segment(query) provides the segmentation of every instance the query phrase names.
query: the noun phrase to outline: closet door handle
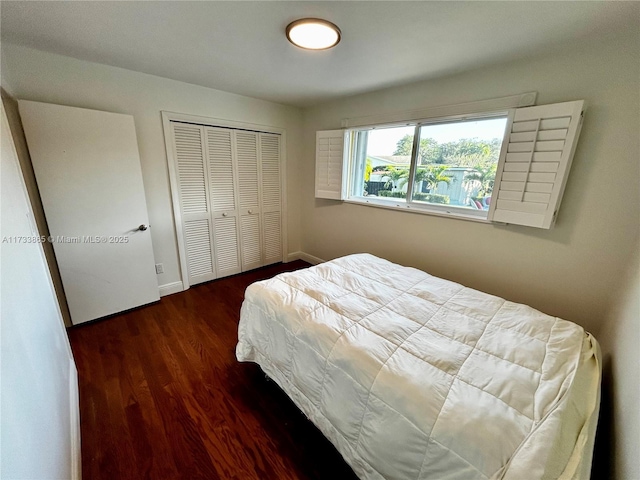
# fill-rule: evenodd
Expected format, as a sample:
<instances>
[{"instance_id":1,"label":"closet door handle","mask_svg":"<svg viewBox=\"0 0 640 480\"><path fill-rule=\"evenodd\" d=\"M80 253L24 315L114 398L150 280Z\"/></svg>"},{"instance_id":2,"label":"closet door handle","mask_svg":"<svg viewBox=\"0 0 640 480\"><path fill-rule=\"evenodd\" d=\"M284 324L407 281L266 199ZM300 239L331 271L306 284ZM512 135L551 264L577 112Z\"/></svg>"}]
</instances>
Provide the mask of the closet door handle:
<instances>
[{"instance_id":1,"label":"closet door handle","mask_svg":"<svg viewBox=\"0 0 640 480\"><path fill-rule=\"evenodd\" d=\"M222 217L227 217L227 213L225 212L226 213L222 213Z\"/></svg>"},{"instance_id":2,"label":"closet door handle","mask_svg":"<svg viewBox=\"0 0 640 480\"><path fill-rule=\"evenodd\" d=\"M248 214L252 214L252 210L248 210Z\"/></svg>"}]
</instances>

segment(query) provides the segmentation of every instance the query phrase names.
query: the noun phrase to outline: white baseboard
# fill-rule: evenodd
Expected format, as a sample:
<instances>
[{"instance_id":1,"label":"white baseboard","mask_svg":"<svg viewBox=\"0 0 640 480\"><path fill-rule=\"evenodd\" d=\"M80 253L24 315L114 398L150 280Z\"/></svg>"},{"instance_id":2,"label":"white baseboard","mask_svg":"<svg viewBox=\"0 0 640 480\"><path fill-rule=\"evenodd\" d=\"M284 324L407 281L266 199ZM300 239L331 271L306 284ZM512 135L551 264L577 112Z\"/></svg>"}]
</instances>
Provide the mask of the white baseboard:
<instances>
[{"instance_id":1,"label":"white baseboard","mask_svg":"<svg viewBox=\"0 0 640 480\"><path fill-rule=\"evenodd\" d=\"M301 251L296 251L298 252L289 253L287 257L287 263L296 260L302 260L314 265L320 264L326 261L320 258Z\"/></svg>"},{"instance_id":2,"label":"white baseboard","mask_svg":"<svg viewBox=\"0 0 640 480\"><path fill-rule=\"evenodd\" d=\"M69 375L70 431L71 437L70 441L71 455L71 480L81 480L82 476L81 461L81 436L80 423L79 400L79 391L77 371L73 360L70 359Z\"/></svg>"},{"instance_id":3,"label":"white baseboard","mask_svg":"<svg viewBox=\"0 0 640 480\"><path fill-rule=\"evenodd\" d=\"M301 253L303 252L298 251L297 252L293 252L288 254L286 259L286 263L301 259Z\"/></svg>"},{"instance_id":4,"label":"white baseboard","mask_svg":"<svg viewBox=\"0 0 640 480\"><path fill-rule=\"evenodd\" d=\"M161 297L184 291L183 281L178 281L159 286L159 294Z\"/></svg>"}]
</instances>

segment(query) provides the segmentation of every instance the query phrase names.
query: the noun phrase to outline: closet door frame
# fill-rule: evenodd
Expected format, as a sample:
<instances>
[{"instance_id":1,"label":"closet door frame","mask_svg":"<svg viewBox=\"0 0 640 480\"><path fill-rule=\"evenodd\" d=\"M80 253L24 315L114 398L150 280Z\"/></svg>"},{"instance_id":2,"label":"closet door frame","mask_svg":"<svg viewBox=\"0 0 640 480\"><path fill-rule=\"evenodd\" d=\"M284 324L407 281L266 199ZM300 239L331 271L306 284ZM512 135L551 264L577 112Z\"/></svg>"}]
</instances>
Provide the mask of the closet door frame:
<instances>
[{"instance_id":1,"label":"closet door frame","mask_svg":"<svg viewBox=\"0 0 640 480\"><path fill-rule=\"evenodd\" d=\"M183 222L180 206L178 177L174 141L172 131L171 122L189 123L206 127L214 127L247 130L262 133L280 134L280 162L281 167L280 178L281 199L282 261L286 263L288 250L287 207L287 201L286 174L287 170L286 151L286 129L266 125L243 122L165 111L161 111L171 193L176 236L178 248L183 291L190 287L188 274L186 252L184 241Z\"/></svg>"}]
</instances>

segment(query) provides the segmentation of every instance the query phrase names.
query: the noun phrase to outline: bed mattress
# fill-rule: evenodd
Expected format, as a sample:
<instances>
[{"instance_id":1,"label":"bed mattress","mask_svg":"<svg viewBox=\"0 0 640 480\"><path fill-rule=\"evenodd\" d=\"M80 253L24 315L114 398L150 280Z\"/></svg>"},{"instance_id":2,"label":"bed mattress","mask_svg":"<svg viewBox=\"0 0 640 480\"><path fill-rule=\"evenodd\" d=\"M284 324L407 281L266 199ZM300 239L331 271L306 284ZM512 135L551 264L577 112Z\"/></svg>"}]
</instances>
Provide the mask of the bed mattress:
<instances>
[{"instance_id":1,"label":"bed mattress","mask_svg":"<svg viewBox=\"0 0 640 480\"><path fill-rule=\"evenodd\" d=\"M239 361L256 361L339 450L360 479L497 479L588 478L599 403L600 372L598 343L577 324L544 314L525 305L515 303L366 254L356 254L253 284L247 289L241 311L236 354Z\"/></svg>"}]
</instances>

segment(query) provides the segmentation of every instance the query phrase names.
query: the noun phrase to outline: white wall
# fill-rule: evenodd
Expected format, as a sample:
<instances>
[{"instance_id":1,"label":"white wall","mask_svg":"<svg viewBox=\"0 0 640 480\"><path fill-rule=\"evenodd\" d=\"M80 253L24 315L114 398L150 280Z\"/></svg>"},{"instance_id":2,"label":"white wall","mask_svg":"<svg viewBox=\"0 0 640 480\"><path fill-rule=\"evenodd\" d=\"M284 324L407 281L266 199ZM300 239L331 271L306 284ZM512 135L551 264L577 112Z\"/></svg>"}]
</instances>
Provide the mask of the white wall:
<instances>
[{"instance_id":1,"label":"white wall","mask_svg":"<svg viewBox=\"0 0 640 480\"><path fill-rule=\"evenodd\" d=\"M346 98L305 110L304 142L302 173L302 250L323 260L363 250L519 302L578 323L595 334L602 344L604 357L603 406L594 461L594 478L640 479L638 460L640 425L638 416L639 386L640 304L638 252L640 213L640 29L615 32L589 42L560 46L550 55L490 67L436 80ZM537 90L539 104L585 99L587 106L583 129L556 226L551 231L512 226L495 226L315 199L313 195L315 130L340 128L341 119L492 98Z\"/></svg>"},{"instance_id":2,"label":"white wall","mask_svg":"<svg viewBox=\"0 0 640 480\"><path fill-rule=\"evenodd\" d=\"M302 250L325 260L354 252L367 251L515 301L529 304L548 313L577 322L596 334L611 302L611 291L620 284L620 273L626 266L639 232L640 204L638 181L640 174L640 150L638 145L640 90L639 32L631 29L579 44L558 46L553 54L489 67L445 78L345 98L305 110L304 144L302 172ZM340 128L341 119L488 99L530 91L538 91L538 104L584 99L587 107L582 133L556 226L551 231L513 226L499 226L381 209L314 198L314 138L316 130Z\"/></svg>"},{"instance_id":3,"label":"white wall","mask_svg":"<svg viewBox=\"0 0 640 480\"><path fill-rule=\"evenodd\" d=\"M2 241L0 245L1 270L0 275L1 391L0 478L8 480L29 479L47 480L79 478L80 445L77 388L77 373L41 245L37 243L14 243ZM35 236L37 232L5 113L2 106L1 155L1 238Z\"/></svg>"},{"instance_id":4,"label":"white wall","mask_svg":"<svg viewBox=\"0 0 640 480\"><path fill-rule=\"evenodd\" d=\"M35 222L41 235L49 236L49 231L38 189L25 138L21 120L19 114L17 101L4 89L9 87L3 84L1 89L2 100L10 127L32 209ZM43 246L48 266L50 270L61 312L66 326L71 326L71 320L61 279L52 244L46 241Z\"/></svg>"},{"instance_id":5,"label":"white wall","mask_svg":"<svg viewBox=\"0 0 640 480\"><path fill-rule=\"evenodd\" d=\"M9 85L16 98L129 114L134 116L140 151L142 171L150 219L155 261L164 264L164 273L157 276L160 285L170 284L181 280L164 141L160 111L165 110L175 112L271 126L285 129L287 134L286 154L287 158L288 232L288 247L290 252L298 251L300 246L299 178L299 158L301 131L301 113L300 109L104 65L73 59L2 42L2 83Z\"/></svg>"},{"instance_id":6,"label":"white wall","mask_svg":"<svg viewBox=\"0 0 640 480\"><path fill-rule=\"evenodd\" d=\"M640 388L640 357L638 350L640 334L640 242L636 247L636 254L630 261L624 287L617 292L616 301L607 316L605 324L599 333L603 356L604 371L603 394L603 403L596 447L601 450L595 459L593 478L615 478L623 480L631 480L640 479L640 463L637 456L640 451L640 410L639 406Z\"/></svg>"}]
</instances>

